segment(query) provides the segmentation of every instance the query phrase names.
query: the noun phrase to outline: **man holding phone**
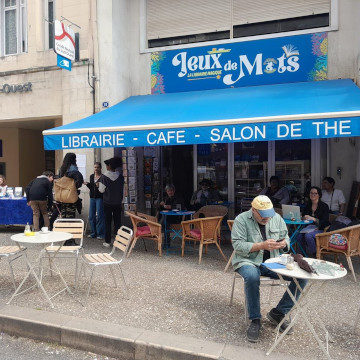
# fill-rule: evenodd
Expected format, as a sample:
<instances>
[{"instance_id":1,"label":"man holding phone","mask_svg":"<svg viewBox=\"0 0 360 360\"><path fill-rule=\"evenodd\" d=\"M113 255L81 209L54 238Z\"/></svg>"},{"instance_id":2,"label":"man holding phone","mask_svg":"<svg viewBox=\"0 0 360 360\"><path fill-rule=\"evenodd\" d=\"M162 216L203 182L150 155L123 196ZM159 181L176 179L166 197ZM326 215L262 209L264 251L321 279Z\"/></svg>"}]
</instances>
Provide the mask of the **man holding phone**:
<instances>
[{"instance_id":1,"label":"man holding phone","mask_svg":"<svg viewBox=\"0 0 360 360\"><path fill-rule=\"evenodd\" d=\"M247 332L247 337L250 342L258 342L261 327L260 298L260 276L265 276L276 279L278 275L261 264L270 258L277 257L282 253L287 252L289 248L289 238L287 228L285 223L281 216L275 212L271 201L266 195L259 195L253 199L251 209L238 215L234 221L231 236L233 245L235 252L232 262L234 269L243 277L245 285L245 294L247 301L248 312L251 322ZM293 306L293 302L286 291L278 305L267 314L267 318L276 326L284 318L285 314L289 312ZM299 294L296 290L296 285L292 280L288 288L297 299ZM286 321L281 325L281 330L284 331L290 323ZM302 288L306 285L306 281L299 279L299 283Z\"/></svg>"}]
</instances>

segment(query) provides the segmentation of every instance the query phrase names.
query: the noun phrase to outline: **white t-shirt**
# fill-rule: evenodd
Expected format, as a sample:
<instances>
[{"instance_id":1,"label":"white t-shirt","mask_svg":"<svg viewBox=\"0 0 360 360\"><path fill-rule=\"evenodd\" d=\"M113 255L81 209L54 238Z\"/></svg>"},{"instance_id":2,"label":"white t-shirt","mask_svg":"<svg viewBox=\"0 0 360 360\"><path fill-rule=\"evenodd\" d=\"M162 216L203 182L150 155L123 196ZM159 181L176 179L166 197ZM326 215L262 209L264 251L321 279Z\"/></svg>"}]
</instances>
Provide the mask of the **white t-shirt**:
<instances>
[{"instance_id":1,"label":"white t-shirt","mask_svg":"<svg viewBox=\"0 0 360 360\"><path fill-rule=\"evenodd\" d=\"M322 196L321 200L326 203L331 211L339 211L340 207L340 205L346 203L346 201L342 191L338 189L334 189L333 192L329 192L325 190L322 191Z\"/></svg>"}]
</instances>

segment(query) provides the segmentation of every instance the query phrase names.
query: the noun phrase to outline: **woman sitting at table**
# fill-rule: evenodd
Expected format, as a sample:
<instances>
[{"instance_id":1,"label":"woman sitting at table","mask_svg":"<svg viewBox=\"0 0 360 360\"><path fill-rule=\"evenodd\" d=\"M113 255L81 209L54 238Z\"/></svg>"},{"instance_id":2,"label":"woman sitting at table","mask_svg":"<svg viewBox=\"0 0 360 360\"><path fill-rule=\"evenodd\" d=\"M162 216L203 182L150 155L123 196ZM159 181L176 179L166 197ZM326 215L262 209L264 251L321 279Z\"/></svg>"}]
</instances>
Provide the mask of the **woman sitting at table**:
<instances>
[{"instance_id":1,"label":"woman sitting at table","mask_svg":"<svg viewBox=\"0 0 360 360\"><path fill-rule=\"evenodd\" d=\"M1 175L0 176L0 196L5 196L6 194L7 187L6 182L5 176Z\"/></svg>"},{"instance_id":2,"label":"woman sitting at table","mask_svg":"<svg viewBox=\"0 0 360 360\"><path fill-rule=\"evenodd\" d=\"M322 192L320 188L315 186L312 186L309 193L310 199L306 205L302 213L304 220L309 220L314 222L302 230L297 239L305 251L308 257L316 257L316 240L315 235L324 231L324 228L329 225L329 208L327 204L320 200L322 195Z\"/></svg>"}]
</instances>

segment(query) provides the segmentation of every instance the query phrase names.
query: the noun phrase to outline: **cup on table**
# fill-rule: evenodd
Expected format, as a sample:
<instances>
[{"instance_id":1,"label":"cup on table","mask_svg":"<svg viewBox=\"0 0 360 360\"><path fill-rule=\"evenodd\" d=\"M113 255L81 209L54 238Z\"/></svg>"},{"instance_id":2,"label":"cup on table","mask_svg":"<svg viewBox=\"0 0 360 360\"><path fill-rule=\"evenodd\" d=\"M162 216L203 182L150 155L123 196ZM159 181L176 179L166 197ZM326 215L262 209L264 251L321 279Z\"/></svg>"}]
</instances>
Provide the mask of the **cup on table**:
<instances>
[{"instance_id":1,"label":"cup on table","mask_svg":"<svg viewBox=\"0 0 360 360\"><path fill-rule=\"evenodd\" d=\"M181 211L181 204L176 204L176 210Z\"/></svg>"},{"instance_id":2,"label":"cup on table","mask_svg":"<svg viewBox=\"0 0 360 360\"><path fill-rule=\"evenodd\" d=\"M49 231L48 228L49 227L42 227L41 230L41 232L46 233Z\"/></svg>"}]
</instances>

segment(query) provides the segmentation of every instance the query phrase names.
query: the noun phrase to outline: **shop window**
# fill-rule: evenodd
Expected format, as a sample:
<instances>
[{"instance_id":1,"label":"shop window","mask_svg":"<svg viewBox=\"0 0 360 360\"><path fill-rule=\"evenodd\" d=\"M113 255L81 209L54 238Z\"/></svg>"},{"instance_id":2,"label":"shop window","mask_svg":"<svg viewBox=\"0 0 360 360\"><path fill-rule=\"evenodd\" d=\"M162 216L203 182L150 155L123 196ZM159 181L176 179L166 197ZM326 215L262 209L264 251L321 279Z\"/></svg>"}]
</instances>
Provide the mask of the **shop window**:
<instances>
[{"instance_id":1,"label":"shop window","mask_svg":"<svg viewBox=\"0 0 360 360\"><path fill-rule=\"evenodd\" d=\"M5 24L0 29L0 55L13 55L27 51L27 15L26 0L4 0L0 2L0 23Z\"/></svg>"},{"instance_id":2,"label":"shop window","mask_svg":"<svg viewBox=\"0 0 360 360\"><path fill-rule=\"evenodd\" d=\"M211 180L213 188L219 191L221 199L227 201L228 199L228 144L205 144L197 146L197 176L198 184L202 179L207 179Z\"/></svg>"},{"instance_id":3,"label":"shop window","mask_svg":"<svg viewBox=\"0 0 360 360\"><path fill-rule=\"evenodd\" d=\"M2 175L6 176L6 166L5 162L0 162L0 175Z\"/></svg>"},{"instance_id":4,"label":"shop window","mask_svg":"<svg viewBox=\"0 0 360 360\"><path fill-rule=\"evenodd\" d=\"M239 213L249 209L252 199L259 194L262 189L266 186L266 182L268 170L268 142L243 142L243 143L234 143L234 175L235 179L234 183L235 187L235 212Z\"/></svg>"},{"instance_id":5,"label":"shop window","mask_svg":"<svg viewBox=\"0 0 360 360\"><path fill-rule=\"evenodd\" d=\"M306 181L310 178L311 158L311 140L293 140L289 141L275 141L275 175L279 177L282 186L287 186L290 192L292 202L297 202L303 199Z\"/></svg>"}]
</instances>

